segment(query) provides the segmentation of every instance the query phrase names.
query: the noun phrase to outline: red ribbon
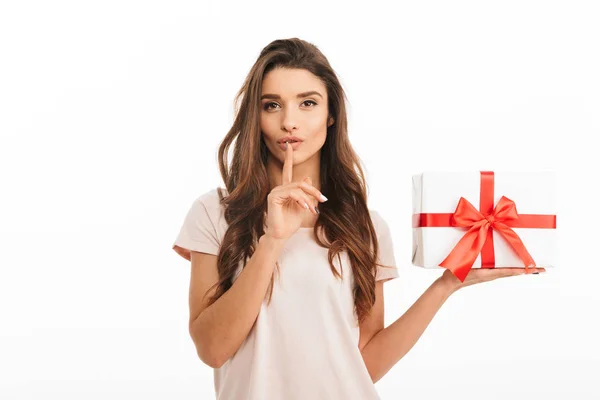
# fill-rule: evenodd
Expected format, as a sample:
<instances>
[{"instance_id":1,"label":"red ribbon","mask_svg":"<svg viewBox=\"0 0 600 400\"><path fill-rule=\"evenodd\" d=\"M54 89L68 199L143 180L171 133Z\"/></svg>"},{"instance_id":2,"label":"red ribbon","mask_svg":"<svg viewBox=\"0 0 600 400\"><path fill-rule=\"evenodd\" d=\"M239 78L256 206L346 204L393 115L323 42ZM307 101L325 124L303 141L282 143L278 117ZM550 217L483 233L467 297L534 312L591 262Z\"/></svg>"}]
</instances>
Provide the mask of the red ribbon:
<instances>
[{"instance_id":1,"label":"red ribbon","mask_svg":"<svg viewBox=\"0 0 600 400\"><path fill-rule=\"evenodd\" d=\"M413 215L413 227L465 227L467 231L444 260L439 265L451 271L463 283L477 257L481 253L482 268L495 268L495 261L493 239L493 229L501 234L516 252L525 265L525 272L529 274L529 268L536 265L519 236L510 227L529 228L541 228L556 229L556 215L526 214L518 214L514 201L502 196L495 207L493 206L494 190L494 173L490 171L481 171L480 200L480 207L478 211L466 198L461 197L454 213L423 213Z\"/></svg>"}]
</instances>

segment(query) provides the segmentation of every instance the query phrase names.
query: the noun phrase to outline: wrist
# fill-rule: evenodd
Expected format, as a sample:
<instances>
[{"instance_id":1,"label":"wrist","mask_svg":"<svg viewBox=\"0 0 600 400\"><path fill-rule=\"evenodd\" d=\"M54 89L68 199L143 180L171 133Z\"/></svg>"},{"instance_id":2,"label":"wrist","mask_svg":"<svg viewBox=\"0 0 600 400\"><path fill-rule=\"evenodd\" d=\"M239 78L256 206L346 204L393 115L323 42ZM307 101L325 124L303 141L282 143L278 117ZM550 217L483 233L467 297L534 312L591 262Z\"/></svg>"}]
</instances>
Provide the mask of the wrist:
<instances>
[{"instance_id":1,"label":"wrist","mask_svg":"<svg viewBox=\"0 0 600 400\"><path fill-rule=\"evenodd\" d=\"M286 239L283 239L275 238L267 234L263 234L259 239L259 243L264 243L267 247L272 249L275 248L281 248L285 245Z\"/></svg>"},{"instance_id":2,"label":"wrist","mask_svg":"<svg viewBox=\"0 0 600 400\"><path fill-rule=\"evenodd\" d=\"M447 275L443 275L436 280L435 284L438 286L449 296L455 292L461 287L459 285L460 281L454 276L452 276L456 282L454 282L449 279L448 279Z\"/></svg>"}]
</instances>

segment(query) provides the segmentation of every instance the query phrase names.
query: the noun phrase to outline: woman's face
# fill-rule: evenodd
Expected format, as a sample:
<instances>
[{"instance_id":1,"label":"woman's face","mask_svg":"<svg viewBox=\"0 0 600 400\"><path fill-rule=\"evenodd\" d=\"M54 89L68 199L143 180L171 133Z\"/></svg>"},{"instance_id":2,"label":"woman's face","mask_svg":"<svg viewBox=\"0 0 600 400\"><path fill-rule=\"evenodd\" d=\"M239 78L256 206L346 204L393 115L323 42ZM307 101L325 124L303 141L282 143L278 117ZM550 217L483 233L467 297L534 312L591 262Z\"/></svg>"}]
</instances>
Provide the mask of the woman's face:
<instances>
[{"instance_id":1,"label":"woman's face","mask_svg":"<svg viewBox=\"0 0 600 400\"><path fill-rule=\"evenodd\" d=\"M321 148L325 142L327 133L327 127L333 123L333 119L328 119L328 99L325 85L312 73L303 69L289 69L277 68L266 74L263 80L261 98L260 126L266 146L272 155L283 163L285 156L285 148L278 143L280 139L290 136L297 136L302 142L293 145L294 151L294 166L314 156L319 156Z\"/></svg>"}]
</instances>

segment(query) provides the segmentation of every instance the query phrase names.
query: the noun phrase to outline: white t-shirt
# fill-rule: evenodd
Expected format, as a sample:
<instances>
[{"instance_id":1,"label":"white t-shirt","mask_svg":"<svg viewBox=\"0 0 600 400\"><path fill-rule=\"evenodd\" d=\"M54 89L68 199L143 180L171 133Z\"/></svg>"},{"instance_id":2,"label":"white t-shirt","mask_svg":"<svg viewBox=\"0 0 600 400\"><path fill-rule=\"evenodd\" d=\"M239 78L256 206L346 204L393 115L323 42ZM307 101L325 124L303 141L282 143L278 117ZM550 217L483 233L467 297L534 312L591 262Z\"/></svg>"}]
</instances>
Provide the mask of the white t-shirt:
<instances>
[{"instance_id":1,"label":"white t-shirt","mask_svg":"<svg viewBox=\"0 0 600 400\"><path fill-rule=\"evenodd\" d=\"M256 321L248 335L236 353L219 368L214 369L214 386L218 400L370 400L379 398L359 350L359 325L354 313L353 276L347 252L341 252L343 282L333 275L327 260L328 249L318 246L313 236L313 228L302 227L288 239L278 258L280 277L275 279L271 303L267 305L268 296L267 292ZM193 202L172 248L185 259L190 260L190 250L217 255L227 226L216 188L203 194ZM375 210L368 209L377 233L380 249L379 262L395 268L377 268L376 280L398 278L390 232L387 224ZM332 264L340 271L339 260L335 257ZM241 261L233 281L240 275L242 265Z\"/></svg>"}]
</instances>

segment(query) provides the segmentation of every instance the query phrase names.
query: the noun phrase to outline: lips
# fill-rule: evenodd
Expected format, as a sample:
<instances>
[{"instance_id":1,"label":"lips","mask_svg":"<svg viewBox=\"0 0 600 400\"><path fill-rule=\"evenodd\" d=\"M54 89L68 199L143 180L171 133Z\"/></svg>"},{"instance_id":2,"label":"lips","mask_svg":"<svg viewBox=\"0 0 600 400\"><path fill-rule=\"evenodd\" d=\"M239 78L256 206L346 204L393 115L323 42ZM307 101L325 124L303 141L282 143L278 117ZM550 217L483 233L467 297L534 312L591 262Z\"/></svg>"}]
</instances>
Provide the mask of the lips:
<instances>
[{"instance_id":1,"label":"lips","mask_svg":"<svg viewBox=\"0 0 600 400\"><path fill-rule=\"evenodd\" d=\"M300 141L296 141L298 142L293 142L288 143L292 146L292 148L294 151L303 143ZM285 151L286 150L285 143L286 142L279 142L279 145L281 149Z\"/></svg>"},{"instance_id":2,"label":"lips","mask_svg":"<svg viewBox=\"0 0 600 400\"><path fill-rule=\"evenodd\" d=\"M278 143L281 143L287 141L300 142L303 140L298 137L294 136L287 136L280 138L278 141Z\"/></svg>"},{"instance_id":3,"label":"lips","mask_svg":"<svg viewBox=\"0 0 600 400\"><path fill-rule=\"evenodd\" d=\"M301 139L295 136L287 136L278 140L278 143L281 149L285 151L286 150L285 143L286 141L290 143L292 147L293 150L296 150L298 146L302 143Z\"/></svg>"}]
</instances>

